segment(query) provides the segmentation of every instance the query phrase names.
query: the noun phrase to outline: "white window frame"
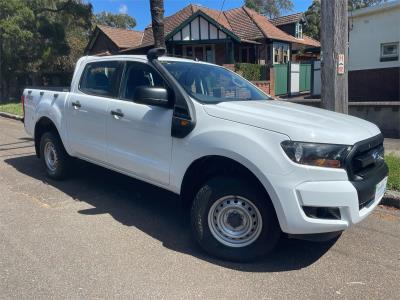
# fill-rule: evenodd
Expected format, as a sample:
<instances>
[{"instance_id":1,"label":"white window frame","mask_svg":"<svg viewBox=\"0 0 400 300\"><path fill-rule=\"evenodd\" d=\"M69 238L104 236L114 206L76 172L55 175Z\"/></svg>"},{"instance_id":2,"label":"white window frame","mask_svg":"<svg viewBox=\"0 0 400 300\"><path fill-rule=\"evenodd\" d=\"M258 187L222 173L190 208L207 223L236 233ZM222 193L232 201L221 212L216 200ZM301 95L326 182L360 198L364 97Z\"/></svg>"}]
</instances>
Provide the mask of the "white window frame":
<instances>
[{"instance_id":1,"label":"white window frame","mask_svg":"<svg viewBox=\"0 0 400 300\"><path fill-rule=\"evenodd\" d=\"M381 43L380 46L380 57L381 61L390 60L388 61L394 60L398 60L399 54L399 42L391 42L389 43ZM396 49L396 53L392 54L384 54L384 47L387 46L395 46Z\"/></svg>"},{"instance_id":2,"label":"white window frame","mask_svg":"<svg viewBox=\"0 0 400 300\"><path fill-rule=\"evenodd\" d=\"M299 39L303 39L303 25L299 22L297 22L295 28L295 37Z\"/></svg>"}]
</instances>

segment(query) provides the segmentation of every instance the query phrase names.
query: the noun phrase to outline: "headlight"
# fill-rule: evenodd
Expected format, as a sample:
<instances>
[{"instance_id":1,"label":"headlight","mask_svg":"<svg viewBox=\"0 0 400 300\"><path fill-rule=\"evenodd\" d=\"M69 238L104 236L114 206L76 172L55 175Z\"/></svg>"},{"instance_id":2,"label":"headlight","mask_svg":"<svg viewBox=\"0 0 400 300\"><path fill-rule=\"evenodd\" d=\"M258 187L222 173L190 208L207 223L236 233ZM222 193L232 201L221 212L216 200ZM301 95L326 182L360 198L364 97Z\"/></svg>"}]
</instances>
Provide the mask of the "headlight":
<instances>
[{"instance_id":1,"label":"headlight","mask_svg":"<svg viewBox=\"0 0 400 300\"><path fill-rule=\"evenodd\" d=\"M323 144L314 143L310 143L291 141L285 141L281 143L281 145L284 151L291 160L299 164L323 167L336 168L343 168L345 159L349 153L352 147L347 145Z\"/></svg>"}]
</instances>

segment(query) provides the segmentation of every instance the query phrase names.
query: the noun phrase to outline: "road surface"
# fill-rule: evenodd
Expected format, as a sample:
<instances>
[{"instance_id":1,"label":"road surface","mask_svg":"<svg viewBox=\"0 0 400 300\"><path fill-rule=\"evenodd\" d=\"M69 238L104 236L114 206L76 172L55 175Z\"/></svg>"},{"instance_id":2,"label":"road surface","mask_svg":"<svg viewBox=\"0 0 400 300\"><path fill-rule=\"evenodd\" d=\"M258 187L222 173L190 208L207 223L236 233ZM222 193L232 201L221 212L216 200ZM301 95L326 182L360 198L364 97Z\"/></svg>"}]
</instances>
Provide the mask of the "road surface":
<instances>
[{"instance_id":1,"label":"road surface","mask_svg":"<svg viewBox=\"0 0 400 300\"><path fill-rule=\"evenodd\" d=\"M345 232L335 244L322 244L291 240L284 240L279 247L269 258L250 264L236 264L213 259L204 254L190 237L188 220L176 196L170 193L104 169L82 162L77 163L74 175L71 179L61 182L46 179L39 160L34 155L33 143L25 134L21 122L0 118L0 298L34 299L53 298L122 298L142 299L147 298L255 299L298 298L323 299L327 298L348 299L399 299L400 291L400 214L398 210L380 207L362 223Z\"/></svg>"}]
</instances>

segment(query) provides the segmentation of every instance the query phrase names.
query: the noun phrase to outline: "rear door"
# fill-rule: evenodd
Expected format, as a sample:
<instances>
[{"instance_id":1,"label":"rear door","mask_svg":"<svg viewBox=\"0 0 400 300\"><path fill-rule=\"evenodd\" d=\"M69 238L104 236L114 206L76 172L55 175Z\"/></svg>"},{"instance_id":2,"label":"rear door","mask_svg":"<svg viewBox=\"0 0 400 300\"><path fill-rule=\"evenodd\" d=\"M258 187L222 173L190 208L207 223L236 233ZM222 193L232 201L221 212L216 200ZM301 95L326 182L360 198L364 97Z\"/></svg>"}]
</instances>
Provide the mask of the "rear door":
<instances>
[{"instance_id":1,"label":"rear door","mask_svg":"<svg viewBox=\"0 0 400 300\"><path fill-rule=\"evenodd\" d=\"M111 101L110 103L107 121L108 147L107 157L109 164L120 170L131 174L136 177L147 179L165 185L169 185L169 171L171 158L172 142L171 132L172 112L171 108L160 107L136 103L134 97L135 88L139 86L158 86L167 87L160 75L149 65L141 62L127 62L121 85L120 99Z\"/></svg>"},{"instance_id":2,"label":"rear door","mask_svg":"<svg viewBox=\"0 0 400 300\"><path fill-rule=\"evenodd\" d=\"M118 95L119 86L123 64L118 61L102 61L100 62L91 62L87 63L81 77L78 87L72 92L68 98L67 109L67 123L69 144L74 154L79 157L88 159L95 162L106 163L106 149L107 145L106 124L108 117L108 107L111 100Z\"/></svg>"}]
</instances>

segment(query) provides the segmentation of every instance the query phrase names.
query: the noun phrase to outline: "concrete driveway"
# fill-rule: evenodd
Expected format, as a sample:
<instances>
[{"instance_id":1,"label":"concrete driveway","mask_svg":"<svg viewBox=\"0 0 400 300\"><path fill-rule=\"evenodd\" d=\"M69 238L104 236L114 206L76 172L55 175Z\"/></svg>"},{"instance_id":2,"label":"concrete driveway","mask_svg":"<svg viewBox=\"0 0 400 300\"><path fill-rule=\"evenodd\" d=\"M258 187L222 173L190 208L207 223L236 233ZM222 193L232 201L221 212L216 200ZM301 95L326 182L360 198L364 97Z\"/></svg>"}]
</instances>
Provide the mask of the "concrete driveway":
<instances>
[{"instance_id":1,"label":"concrete driveway","mask_svg":"<svg viewBox=\"0 0 400 300\"><path fill-rule=\"evenodd\" d=\"M0 118L0 298L70 298L167 298L240 299L313 298L364 299L368 298L395 299L400 295L400 211L381 207L362 223L345 232L336 243L322 244L290 240L284 240L276 251L268 258L257 263L245 264L228 263L211 258L204 254L191 239L188 220L175 195L110 171L82 162L77 163L75 175L71 179L61 182L46 179L39 160L35 157L32 141L26 137L21 122Z\"/></svg>"}]
</instances>

